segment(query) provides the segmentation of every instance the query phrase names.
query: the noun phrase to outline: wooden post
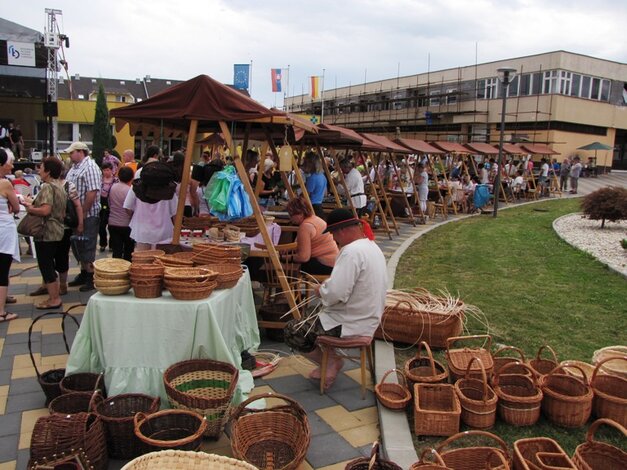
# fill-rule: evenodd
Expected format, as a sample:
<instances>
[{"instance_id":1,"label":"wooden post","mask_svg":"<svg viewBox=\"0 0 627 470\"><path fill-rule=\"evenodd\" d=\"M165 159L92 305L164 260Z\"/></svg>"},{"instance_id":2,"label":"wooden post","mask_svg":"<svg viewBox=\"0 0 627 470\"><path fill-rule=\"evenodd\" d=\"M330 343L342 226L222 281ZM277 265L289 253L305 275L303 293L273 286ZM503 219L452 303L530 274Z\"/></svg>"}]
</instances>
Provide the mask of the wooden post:
<instances>
[{"instance_id":1,"label":"wooden post","mask_svg":"<svg viewBox=\"0 0 627 470\"><path fill-rule=\"evenodd\" d=\"M392 152L390 151L389 156L399 184L405 205L408 211L408 216L413 226L416 226L415 220L413 214L410 204L405 191L402 185L400 173L397 166ZM410 183L413 187L413 180L411 180ZM413 188L414 192L415 192L415 188Z\"/></svg>"},{"instance_id":2,"label":"wooden post","mask_svg":"<svg viewBox=\"0 0 627 470\"><path fill-rule=\"evenodd\" d=\"M195 139L197 134L198 120L195 119L190 121L190 126L188 134L187 145L184 162L181 182L179 188L179 192L177 210L175 217L174 230L172 240L172 244L177 245L179 244L184 210L185 205L186 193L188 191L190 179L190 167L192 160Z\"/></svg>"},{"instance_id":3,"label":"wooden post","mask_svg":"<svg viewBox=\"0 0 627 470\"><path fill-rule=\"evenodd\" d=\"M343 172L341 167L339 159L337 163L338 169L338 173L340 181L344 189L346 196L347 202L352 211L355 218L359 219L356 209L353 202L345 180ZM344 158L348 158L346 154Z\"/></svg>"},{"instance_id":4,"label":"wooden post","mask_svg":"<svg viewBox=\"0 0 627 470\"><path fill-rule=\"evenodd\" d=\"M319 144L317 140L315 140L315 144L319 155L320 156L322 165L330 187L335 199L336 203L336 207L341 208L342 206L341 200L336 187L334 183L323 153L322 149Z\"/></svg>"},{"instance_id":5,"label":"wooden post","mask_svg":"<svg viewBox=\"0 0 627 470\"><path fill-rule=\"evenodd\" d=\"M369 172L366 164L366 177L373 197L374 197L376 206L376 210L373 210L371 221L371 225L374 220L374 216L377 214L380 214L382 223L385 230L390 240L392 239L391 235L391 231L384 211L381 205L381 203L375 182L371 180ZM371 162L375 170L375 174L378 172L372 158ZM358 152L364 161L366 163L366 159L360 151ZM397 235L399 235L398 229L395 223L395 230Z\"/></svg>"}]
</instances>

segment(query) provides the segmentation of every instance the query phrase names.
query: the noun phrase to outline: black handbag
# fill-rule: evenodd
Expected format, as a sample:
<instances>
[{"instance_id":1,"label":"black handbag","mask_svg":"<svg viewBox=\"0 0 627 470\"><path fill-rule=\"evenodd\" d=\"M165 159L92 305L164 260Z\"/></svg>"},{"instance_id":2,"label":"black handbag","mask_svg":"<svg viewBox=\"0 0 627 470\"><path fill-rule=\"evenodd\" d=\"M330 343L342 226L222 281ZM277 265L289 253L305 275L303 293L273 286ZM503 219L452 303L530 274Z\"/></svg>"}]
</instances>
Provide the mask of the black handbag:
<instances>
[{"instance_id":1,"label":"black handbag","mask_svg":"<svg viewBox=\"0 0 627 470\"><path fill-rule=\"evenodd\" d=\"M69 197L69 185L66 180L64 187L67 195L66 206L66 210L64 220L64 226L71 228L76 228L78 225L78 215L73 201Z\"/></svg>"}]
</instances>

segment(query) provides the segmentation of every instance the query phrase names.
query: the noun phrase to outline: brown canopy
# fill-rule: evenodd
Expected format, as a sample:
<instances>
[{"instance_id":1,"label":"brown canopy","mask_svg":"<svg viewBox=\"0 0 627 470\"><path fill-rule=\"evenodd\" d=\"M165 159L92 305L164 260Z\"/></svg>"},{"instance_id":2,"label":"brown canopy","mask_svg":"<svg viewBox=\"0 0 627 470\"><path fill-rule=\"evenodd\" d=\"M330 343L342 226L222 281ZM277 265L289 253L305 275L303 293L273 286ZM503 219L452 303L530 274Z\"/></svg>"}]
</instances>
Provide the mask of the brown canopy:
<instances>
[{"instance_id":1,"label":"brown canopy","mask_svg":"<svg viewBox=\"0 0 627 470\"><path fill-rule=\"evenodd\" d=\"M399 153L408 154L412 152L406 148L396 143L384 136L374 134L366 133L359 133L364 139L364 146L369 143L371 143L381 148L381 151L386 151L395 153Z\"/></svg>"},{"instance_id":2,"label":"brown canopy","mask_svg":"<svg viewBox=\"0 0 627 470\"><path fill-rule=\"evenodd\" d=\"M438 154L446 153L422 140L410 139L402 138L398 138L393 141L417 153Z\"/></svg>"},{"instance_id":3,"label":"brown canopy","mask_svg":"<svg viewBox=\"0 0 627 470\"><path fill-rule=\"evenodd\" d=\"M430 142L430 144L448 153L459 153L468 154L472 152L466 148L462 145L458 143L454 142L438 141Z\"/></svg>"},{"instance_id":4,"label":"brown canopy","mask_svg":"<svg viewBox=\"0 0 627 470\"><path fill-rule=\"evenodd\" d=\"M480 142L473 142L463 145L472 151L479 154L490 155L496 155L499 153L499 149L489 144Z\"/></svg>"},{"instance_id":5,"label":"brown canopy","mask_svg":"<svg viewBox=\"0 0 627 470\"><path fill-rule=\"evenodd\" d=\"M528 153L528 152L523 149L517 144L508 143L504 143L503 146L503 150L507 153L513 155L520 155Z\"/></svg>"},{"instance_id":6,"label":"brown canopy","mask_svg":"<svg viewBox=\"0 0 627 470\"><path fill-rule=\"evenodd\" d=\"M551 155L558 154L560 153L555 151L546 145L542 144L521 144L521 147L529 153L533 154L546 155Z\"/></svg>"},{"instance_id":7,"label":"brown canopy","mask_svg":"<svg viewBox=\"0 0 627 470\"><path fill-rule=\"evenodd\" d=\"M220 133L212 133L207 137L196 141L197 144L216 145L224 145L225 141L223 137Z\"/></svg>"},{"instance_id":8,"label":"brown canopy","mask_svg":"<svg viewBox=\"0 0 627 470\"><path fill-rule=\"evenodd\" d=\"M343 147L345 146L358 148L363 144L364 140L359 134L351 129L323 123L318 125L318 134L316 138L319 143L326 146L339 146Z\"/></svg>"}]
</instances>

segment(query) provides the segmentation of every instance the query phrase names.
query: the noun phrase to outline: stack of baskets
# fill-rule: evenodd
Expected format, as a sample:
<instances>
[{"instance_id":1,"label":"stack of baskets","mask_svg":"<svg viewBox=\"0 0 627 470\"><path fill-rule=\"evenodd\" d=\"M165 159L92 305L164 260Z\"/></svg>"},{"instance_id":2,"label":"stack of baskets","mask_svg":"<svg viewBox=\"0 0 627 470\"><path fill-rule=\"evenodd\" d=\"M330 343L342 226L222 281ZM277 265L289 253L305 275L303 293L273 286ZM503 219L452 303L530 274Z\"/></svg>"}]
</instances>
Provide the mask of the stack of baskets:
<instances>
[{"instance_id":1,"label":"stack of baskets","mask_svg":"<svg viewBox=\"0 0 627 470\"><path fill-rule=\"evenodd\" d=\"M243 273L243 267L239 264L212 264L201 265L202 267L217 273L216 281L217 283L217 289L222 289L231 288L235 286Z\"/></svg>"},{"instance_id":2,"label":"stack of baskets","mask_svg":"<svg viewBox=\"0 0 627 470\"><path fill-rule=\"evenodd\" d=\"M234 264L239 265L241 262L241 248L237 245L202 244L194 244L193 251L197 254L193 259L195 264L199 265L214 264Z\"/></svg>"},{"instance_id":3,"label":"stack of baskets","mask_svg":"<svg viewBox=\"0 0 627 470\"><path fill-rule=\"evenodd\" d=\"M179 268L166 268L164 275L165 286L170 292L173 298L180 300L199 300L209 297L217 285L216 279L219 273L199 267L194 267Z\"/></svg>"},{"instance_id":4,"label":"stack of baskets","mask_svg":"<svg viewBox=\"0 0 627 470\"><path fill-rule=\"evenodd\" d=\"M130 277L135 297L140 298L156 298L161 296L163 285L164 266L160 263L142 263L144 262L136 263L134 260L130 269Z\"/></svg>"},{"instance_id":5,"label":"stack of baskets","mask_svg":"<svg viewBox=\"0 0 627 470\"><path fill-rule=\"evenodd\" d=\"M156 257L165 255L165 251L161 250L145 250L143 251L134 251L132 254L132 262L136 264L152 264Z\"/></svg>"},{"instance_id":6,"label":"stack of baskets","mask_svg":"<svg viewBox=\"0 0 627 470\"><path fill-rule=\"evenodd\" d=\"M195 255L195 253L188 251L182 251L174 253L162 255L155 258L160 262L167 267L191 267L195 265L192 259Z\"/></svg>"},{"instance_id":7,"label":"stack of baskets","mask_svg":"<svg viewBox=\"0 0 627 470\"><path fill-rule=\"evenodd\" d=\"M109 258L105 258L94 261L94 285L99 292L105 295L118 295L125 294L130 289L131 285L129 278L129 270L131 263L123 259Z\"/></svg>"}]
</instances>

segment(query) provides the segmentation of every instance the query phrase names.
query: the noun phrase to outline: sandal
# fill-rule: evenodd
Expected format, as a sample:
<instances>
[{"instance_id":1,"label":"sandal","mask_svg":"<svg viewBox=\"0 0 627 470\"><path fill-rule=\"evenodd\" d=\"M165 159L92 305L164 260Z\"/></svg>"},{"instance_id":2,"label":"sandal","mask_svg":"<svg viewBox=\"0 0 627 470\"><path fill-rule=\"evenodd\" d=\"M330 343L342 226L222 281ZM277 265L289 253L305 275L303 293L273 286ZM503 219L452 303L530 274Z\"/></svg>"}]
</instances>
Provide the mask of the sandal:
<instances>
[{"instance_id":1,"label":"sandal","mask_svg":"<svg viewBox=\"0 0 627 470\"><path fill-rule=\"evenodd\" d=\"M7 296L5 302L7 304L13 304L17 303L17 299L13 296Z\"/></svg>"},{"instance_id":2,"label":"sandal","mask_svg":"<svg viewBox=\"0 0 627 470\"><path fill-rule=\"evenodd\" d=\"M5 314L0 315L0 323L10 321L18 318L18 315L14 313L8 312L3 313Z\"/></svg>"},{"instance_id":3,"label":"sandal","mask_svg":"<svg viewBox=\"0 0 627 470\"><path fill-rule=\"evenodd\" d=\"M56 309L61 308L63 304L61 303L60 303L57 305L51 305L46 302L41 302L43 303L36 304L35 307L36 309L43 310Z\"/></svg>"}]
</instances>

